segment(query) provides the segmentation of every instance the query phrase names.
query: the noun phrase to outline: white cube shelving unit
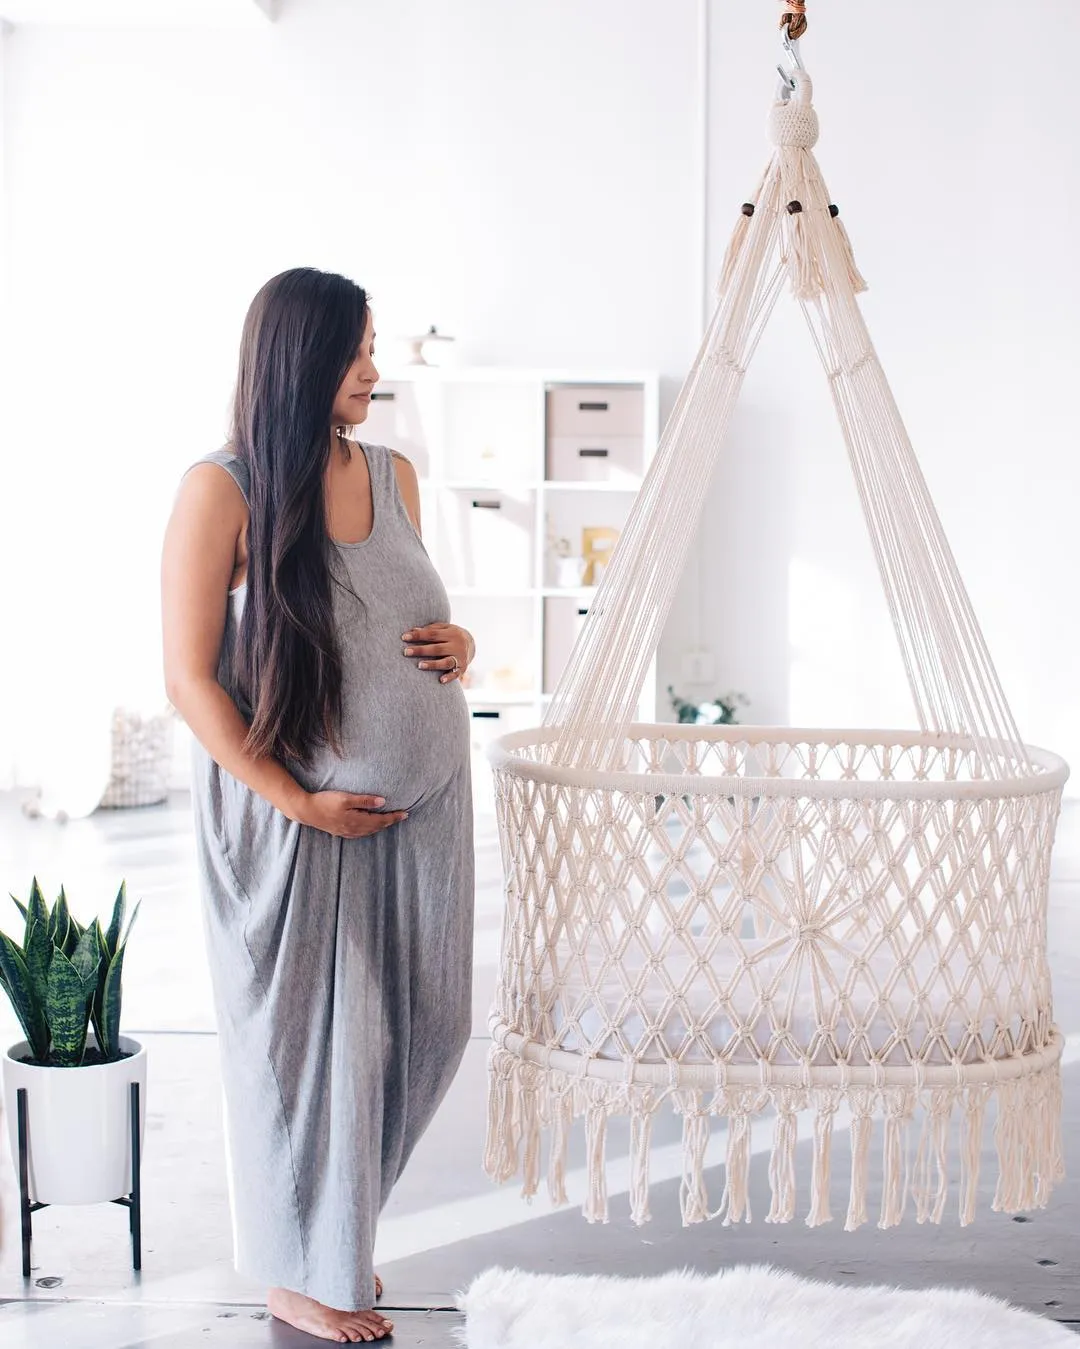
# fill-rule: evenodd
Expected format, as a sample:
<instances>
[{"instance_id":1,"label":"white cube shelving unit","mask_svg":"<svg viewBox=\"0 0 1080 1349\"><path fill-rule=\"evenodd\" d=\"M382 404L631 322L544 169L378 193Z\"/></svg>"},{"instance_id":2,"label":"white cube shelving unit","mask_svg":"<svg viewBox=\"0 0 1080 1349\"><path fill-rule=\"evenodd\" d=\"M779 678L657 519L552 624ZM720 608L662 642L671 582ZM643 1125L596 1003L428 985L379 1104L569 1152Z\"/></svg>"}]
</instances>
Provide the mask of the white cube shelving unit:
<instances>
[{"instance_id":1,"label":"white cube shelving unit","mask_svg":"<svg viewBox=\"0 0 1080 1349\"><path fill-rule=\"evenodd\" d=\"M480 751L493 736L539 723L589 609L596 585L559 586L548 540L566 538L579 554L585 527L622 528L655 450L659 433L659 391L656 373L408 366L383 375L366 421L355 433L366 442L387 444L410 457L420 478L423 541L450 594L454 620L473 632L478 650L466 690L473 716L478 805L490 804L490 773ZM655 659L647 677L637 712L643 721L656 720Z\"/></svg>"}]
</instances>

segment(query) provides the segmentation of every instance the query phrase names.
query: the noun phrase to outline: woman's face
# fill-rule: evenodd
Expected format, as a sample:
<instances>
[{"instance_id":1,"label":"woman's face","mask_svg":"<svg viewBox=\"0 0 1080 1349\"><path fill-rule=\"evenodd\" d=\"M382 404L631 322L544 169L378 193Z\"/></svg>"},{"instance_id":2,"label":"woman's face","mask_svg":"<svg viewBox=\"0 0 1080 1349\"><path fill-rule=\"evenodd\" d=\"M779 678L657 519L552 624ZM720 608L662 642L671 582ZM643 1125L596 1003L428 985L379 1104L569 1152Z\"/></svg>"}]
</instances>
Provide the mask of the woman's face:
<instances>
[{"instance_id":1,"label":"woman's face","mask_svg":"<svg viewBox=\"0 0 1080 1349\"><path fill-rule=\"evenodd\" d=\"M361 423L367 418L372 392L379 379L379 373L374 363L374 332L372 311L368 308L364 334L359 349L336 394L332 411L332 425L355 425Z\"/></svg>"}]
</instances>

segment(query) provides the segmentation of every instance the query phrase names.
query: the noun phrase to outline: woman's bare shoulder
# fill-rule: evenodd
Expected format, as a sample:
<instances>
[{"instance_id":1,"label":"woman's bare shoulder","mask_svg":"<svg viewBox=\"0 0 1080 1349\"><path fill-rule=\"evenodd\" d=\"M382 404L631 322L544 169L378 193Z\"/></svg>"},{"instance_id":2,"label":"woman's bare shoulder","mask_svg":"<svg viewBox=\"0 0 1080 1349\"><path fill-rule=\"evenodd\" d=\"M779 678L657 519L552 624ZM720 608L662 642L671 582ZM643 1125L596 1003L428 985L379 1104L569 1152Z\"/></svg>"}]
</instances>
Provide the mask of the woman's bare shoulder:
<instances>
[{"instance_id":1,"label":"woman's bare shoulder","mask_svg":"<svg viewBox=\"0 0 1080 1349\"><path fill-rule=\"evenodd\" d=\"M235 465L224 462L219 458L207 457L191 465L182 476L177 495L177 502L195 509L210 509L216 514L227 512L243 520L247 513L247 495Z\"/></svg>"}]
</instances>

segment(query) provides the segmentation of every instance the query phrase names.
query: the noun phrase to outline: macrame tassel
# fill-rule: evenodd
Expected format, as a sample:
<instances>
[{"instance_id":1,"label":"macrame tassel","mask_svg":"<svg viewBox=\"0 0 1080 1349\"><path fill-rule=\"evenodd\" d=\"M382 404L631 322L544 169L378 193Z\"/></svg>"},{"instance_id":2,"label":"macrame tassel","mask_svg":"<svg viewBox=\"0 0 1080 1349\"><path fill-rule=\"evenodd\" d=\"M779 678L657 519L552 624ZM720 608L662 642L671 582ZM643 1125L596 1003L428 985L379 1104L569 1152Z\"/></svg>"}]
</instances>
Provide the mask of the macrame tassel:
<instances>
[{"instance_id":1,"label":"macrame tassel","mask_svg":"<svg viewBox=\"0 0 1080 1349\"><path fill-rule=\"evenodd\" d=\"M960 1222L962 1226L970 1225L975 1217L981 1167L982 1147L986 1105L989 1095L989 1088L984 1085L967 1088L961 1129Z\"/></svg>"},{"instance_id":2,"label":"macrame tassel","mask_svg":"<svg viewBox=\"0 0 1080 1349\"><path fill-rule=\"evenodd\" d=\"M956 1094L952 1089L932 1089L925 1103L913 1177L912 1190L916 1205L916 1221L921 1224L929 1221L940 1224L947 1198L948 1182L948 1145L951 1116Z\"/></svg>"},{"instance_id":3,"label":"macrame tassel","mask_svg":"<svg viewBox=\"0 0 1080 1349\"><path fill-rule=\"evenodd\" d=\"M794 1089L784 1088L776 1092L777 1118L769 1171L771 1194L771 1206L765 1220L768 1224L790 1222L795 1215L796 1197L795 1157L798 1138L798 1125L797 1112L804 1103L800 1098L803 1094Z\"/></svg>"},{"instance_id":4,"label":"macrame tassel","mask_svg":"<svg viewBox=\"0 0 1080 1349\"><path fill-rule=\"evenodd\" d=\"M867 1200L870 1149L876 1092L869 1088L857 1088L850 1092L852 1119L850 1132L851 1146L851 1182L848 1209L845 1224L845 1231L853 1231L868 1221Z\"/></svg>"},{"instance_id":5,"label":"macrame tassel","mask_svg":"<svg viewBox=\"0 0 1080 1349\"><path fill-rule=\"evenodd\" d=\"M651 1216L649 1201L649 1163L653 1117L651 1107L636 1109L631 1119L630 1156L630 1191L631 1221L636 1225L641 1225L650 1220Z\"/></svg>"},{"instance_id":6,"label":"macrame tassel","mask_svg":"<svg viewBox=\"0 0 1080 1349\"><path fill-rule=\"evenodd\" d=\"M860 273L855 260L853 250L849 236L843 221L837 213L834 217L834 225L839 235L843 251L847 276L853 292L857 294L864 292L868 289L867 283Z\"/></svg>"},{"instance_id":7,"label":"macrame tassel","mask_svg":"<svg viewBox=\"0 0 1080 1349\"><path fill-rule=\"evenodd\" d=\"M998 1180L992 1205L994 1212L1014 1213L1020 1208L1019 1198L1023 1182L1021 1171L1023 1164L1023 1153L1021 1133L1024 1125L1020 1115L1020 1100L1016 1082L1006 1082L997 1087L997 1118L994 1137L998 1160Z\"/></svg>"},{"instance_id":8,"label":"macrame tassel","mask_svg":"<svg viewBox=\"0 0 1080 1349\"><path fill-rule=\"evenodd\" d=\"M486 1174L498 1183L503 1183L512 1177L517 1169L517 1152L514 1135L514 1089L511 1081L515 1062L512 1056L501 1050L493 1049L491 1055L492 1080L489 1087L487 1135L483 1164Z\"/></svg>"},{"instance_id":9,"label":"macrame tassel","mask_svg":"<svg viewBox=\"0 0 1080 1349\"><path fill-rule=\"evenodd\" d=\"M683 1171L680 1192L680 1202L683 1226L687 1226L707 1220L709 1216L707 1191L705 1181L705 1158L709 1137L709 1117L701 1111L700 1093L692 1093L683 1116Z\"/></svg>"},{"instance_id":10,"label":"macrame tassel","mask_svg":"<svg viewBox=\"0 0 1080 1349\"><path fill-rule=\"evenodd\" d=\"M1065 1170L1061 1134L1062 1112L1062 1081L1059 1064L1054 1064L1042 1074L1046 1079L1046 1092L1044 1100L1045 1116L1041 1132L1042 1149L1039 1155L1040 1162L1037 1201L1039 1207L1045 1206L1053 1186L1065 1178Z\"/></svg>"},{"instance_id":11,"label":"macrame tassel","mask_svg":"<svg viewBox=\"0 0 1080 1349\"><path fill-rule=\"evenodd\" d=\"M530 1199L538 1192L540 1175L541 1141L541 1125L538 1094L539 1086L537 1070L530 1065L523 1073L521 1088L521 1135L523 1150L522 1167L523 1197Z\"/></svg>"},{"instance_id":12,"label":"macrame tassel","mask_svg":"<svg viewBox=\"0 0 1080 1349\"><path fill-rule=\"evenodd\" d=\"M893 1088L884 1092L884 1173L881 1209L878 1228L885 1229L898 1225L902 1218L906 1200L908 1183L906 1145L909 1124L914 1112L915 1092L906 1088Z\"/></svg>"},{"instance_id":13,"label":"macrame tassel","mask_svg":"<svg viewBox=\"0 0 1080 1349\"><path fill-rule=\"evenodd\" d=\"M563 1205L568 1201L565 1184L568 1148L573 1116L573 1098L570 1090L563 1090L554 1098L548 1173L548 1193L553 1205Z\"/></svg>"},{"instance_id":14,"label":"macrame tassel","mask_svg":"<svg viewBox=\"0 0 1080 1349\"><path fill-rule=\"evenodd\" d=\"M737 265L743 249L749 229L750 222L755 210L753 203L745 203L742 208L731 237L725 256L716 293L721 297L727 293L731 286Z\"/></svg>"},{"instance_id":15,"label":"macrame tassel","mask_svg":"<svg viewBox=\"0 0 1080 1349\"><path fill-rule=\"evenodd\" d=\"M587 1221L607 1223L608 1219L608 1201L606 1181L606 1153L607 1113L604 1104L593 1101L586 1114L586 1145L587 1195L583 1210L583 1214Z\"/></svg>"},{"instance_id":16,"label":"macrame tassel","mask_svg":"<svg viewBox=\"0 0 1080 1349\"><path fill-rule=\"evenodd\" d=\"M832 1220L830 1197L832 1140L835 1116L839 1107L839 1092L831 1089L815 1093L816 1105L810 1207L806 1222L809 1227L820 1226Z\"/></svg>"},{"instance_id":17,"label":"macrame tassel","mask_svg":"<svg viewBox=\"0 0 1080 1349\"><path fill-rule=\"evenodd\" d=\"M791 217L787 232L789 274L794 295L800 300L815 300L822 292L823 284L813 236L813 229L803 202L794 197L787 206Z\"/></svg>"},{"instance_id":18,"label":"macrame tassel","mask_svg":"<svg viewBox=\"0 0 1080 1349\"><path fill-rule=\"evenodd\" d=\"M728 1124L728 1141L725 1172L725 1186L720 1205L720 1214L724 1226L751 1220L749 1197L749 1174L751 1155L751 1129L753 1106L750 1091L734 1092L734 1099L731 1105Z\"/></svg>"}]
</instances>

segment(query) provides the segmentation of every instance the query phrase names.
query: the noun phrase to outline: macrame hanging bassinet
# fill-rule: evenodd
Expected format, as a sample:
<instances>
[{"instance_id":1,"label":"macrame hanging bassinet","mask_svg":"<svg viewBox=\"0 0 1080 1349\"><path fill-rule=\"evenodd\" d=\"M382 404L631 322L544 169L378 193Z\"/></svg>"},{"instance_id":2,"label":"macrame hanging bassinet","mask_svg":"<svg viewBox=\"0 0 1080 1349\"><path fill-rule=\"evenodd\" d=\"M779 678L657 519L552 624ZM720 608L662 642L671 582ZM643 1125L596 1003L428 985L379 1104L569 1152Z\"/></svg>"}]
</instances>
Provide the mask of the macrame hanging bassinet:
<instances>
[{"instance_id":1,"label":"macrame hanging bassinet","mask_svg":"<svg viewBox=\"0 0 1080 1349\"><path fill-rule=\"evenodd\" d=\"M880 1227L896 1225L912 1198L918 1220L942 1220L958 1150L960 1222L974 1218L984 1129L992 1102L998 1172L994 1209L1012 1212L1043 1206L1063 1172L1060 1133L1060 1034L1053 1023L1046 926L1049 865L1066 764L1021 741L855 298L864 287L812 151L819 129L802 67L769 118L774 151L754 202L744 206L727 256L716 310L542 727L505 735L490 746L507 900L492 1031L486 1171L499 1182L521 1173L526 1196L540 1185L542 1133L551 1135L547 1175L552 1200L565 1203L565 1162L572 1119L584 1116L587 1152L586 1218L606 1221L605 1140L610 1116L630 1116L630 1216L648 1219L651 1123L663 1107L682 1115L682 1220L746 1221L753 1121L773 1114L770 1222L797 1215L796 1150L803 1115L812 1141L807 1223L829 1221L833 1132L851 1131L846 1227L867 1222L870 1153L883 1150ZM749 359L785 282L804 312L828 378L921 728L892 732L634 724L634 709L680 577ZM704 1180L714 1120L725 1187L714 1210Z\"/></svg>"}]
</instances>

